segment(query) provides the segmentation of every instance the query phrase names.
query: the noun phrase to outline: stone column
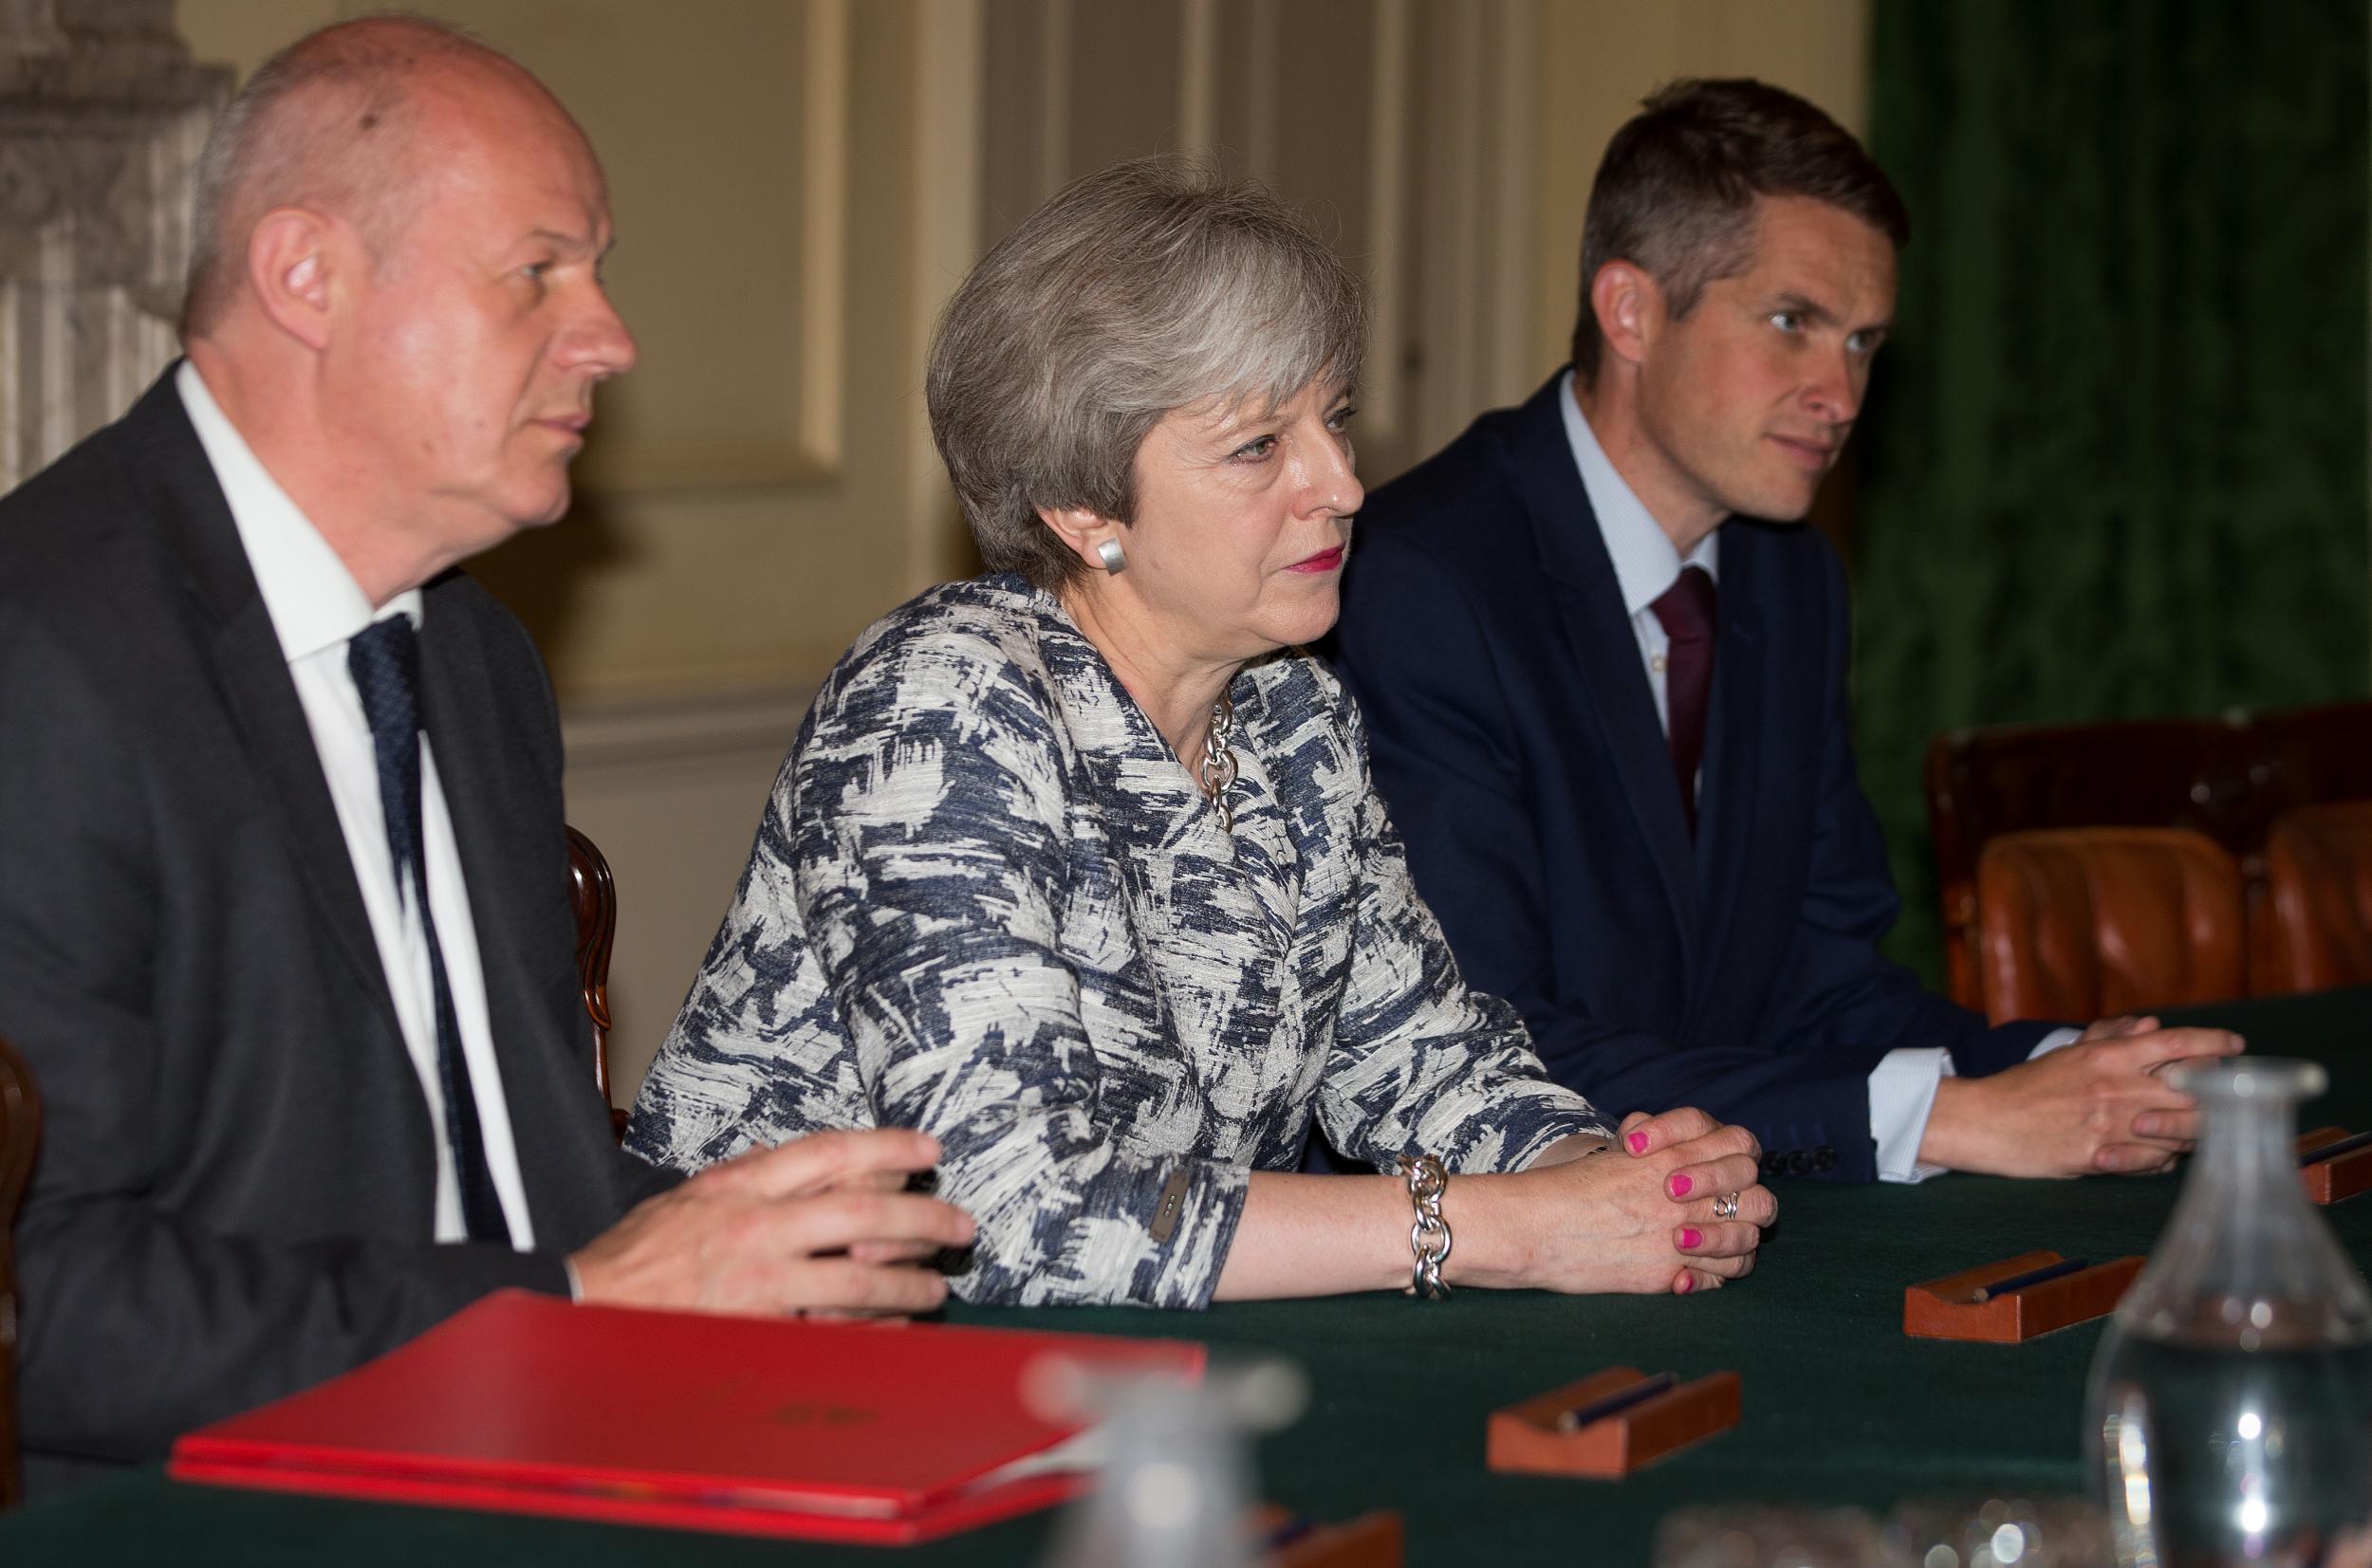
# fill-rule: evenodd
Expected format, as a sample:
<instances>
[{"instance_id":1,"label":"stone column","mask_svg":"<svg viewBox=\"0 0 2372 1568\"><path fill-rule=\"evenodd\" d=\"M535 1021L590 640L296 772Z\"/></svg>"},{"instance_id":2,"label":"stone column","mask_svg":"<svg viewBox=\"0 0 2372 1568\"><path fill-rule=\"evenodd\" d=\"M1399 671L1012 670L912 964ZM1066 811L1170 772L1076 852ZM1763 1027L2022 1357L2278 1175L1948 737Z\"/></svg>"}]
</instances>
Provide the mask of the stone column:
<instances>
[{"instance_id":1,"label":"stone column","mask_svg":"<svg viewBox=\"0 0 2372 1568\"><path fill-rule=\"evenodd\" d=\"M40 470L83 435L120 414L177 351L174 325L187 265L193 173L206 132L232 84L229 68L195 65L175 28L172 0L0 0L0 493Z\"/></svg>"}]
</instances>

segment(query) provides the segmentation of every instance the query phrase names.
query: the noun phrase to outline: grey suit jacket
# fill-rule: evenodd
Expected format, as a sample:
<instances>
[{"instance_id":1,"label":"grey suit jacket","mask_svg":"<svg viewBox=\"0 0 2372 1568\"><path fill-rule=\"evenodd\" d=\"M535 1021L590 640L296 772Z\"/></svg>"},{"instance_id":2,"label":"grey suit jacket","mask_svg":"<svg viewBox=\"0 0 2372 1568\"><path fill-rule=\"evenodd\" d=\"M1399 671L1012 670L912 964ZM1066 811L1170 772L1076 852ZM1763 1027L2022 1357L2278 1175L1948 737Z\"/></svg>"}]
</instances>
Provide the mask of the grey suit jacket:
<instances>
[{"instance_id":1,"label":"grey suit jacket","mask_svg":"<svg viewBox=\"0 0 2372 1568\"><path fill-rule=\"evenodd\" d=\"M0 502L0 1028L32 1061L46 1101L46 1131L17 1238L24 1292L22 1410L30 1482L52 1486L83 1466L158 1457L180 1431L324 1378L403 1341L496 1286L565 1289L561 1257L614 1221L639 1188L639 1165L615 1150L592 1079L572 958L557 716L541 664L523 627L471 581L450 573L425 591L421 697L466 871L501 1072L541 1256L483 1245L433 1245L433 1134L308 728L228 508L167 373L126 415Z\"/></svg>"}]
</instances>

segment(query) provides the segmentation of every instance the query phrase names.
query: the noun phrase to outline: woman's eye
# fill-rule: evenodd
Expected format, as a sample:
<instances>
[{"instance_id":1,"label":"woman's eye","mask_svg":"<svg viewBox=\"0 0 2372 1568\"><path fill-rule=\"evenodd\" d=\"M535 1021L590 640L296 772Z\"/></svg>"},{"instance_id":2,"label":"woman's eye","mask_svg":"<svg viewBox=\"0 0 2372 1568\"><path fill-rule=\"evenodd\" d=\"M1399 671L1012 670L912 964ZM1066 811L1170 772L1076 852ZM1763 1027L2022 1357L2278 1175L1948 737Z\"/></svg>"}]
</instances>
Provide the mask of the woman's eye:
<instances>
[{"instance_id":1,"label":"woman's eye","mask_svg":"<svg viewBox=\"0 0 2372 1568\"><path fill-rule=\"evenodd\" d=\"M1348 427L1358 411L1356 405L1346 405L1328 416L1327 422L1328 428L1338 432L1344 431Z\"/></svg>"},{"instance_id":2,"label":"woman's eye","mask_svg":"<svg viewBox=\"0 0 2372 1568\"><path fill-rule=\"evenodd\" d=\"M1801 313L1783 310L1772 314L1769 319L1771 324L1783 333L1793 334L1800 332L1803 323Z\"/></svg>"},{"instance_id":3,"label":"woman's eye","mask_svg":"<svg viewBox=\"0 0 2372 1568\"><path fill-rule=\"evenodd\" d=\"M1277 439L1273 434L1255 439L1235 450L1232 456L1236 459L1250 461L1264 460L1273 450Z\"/></svg>"}]
</instances>

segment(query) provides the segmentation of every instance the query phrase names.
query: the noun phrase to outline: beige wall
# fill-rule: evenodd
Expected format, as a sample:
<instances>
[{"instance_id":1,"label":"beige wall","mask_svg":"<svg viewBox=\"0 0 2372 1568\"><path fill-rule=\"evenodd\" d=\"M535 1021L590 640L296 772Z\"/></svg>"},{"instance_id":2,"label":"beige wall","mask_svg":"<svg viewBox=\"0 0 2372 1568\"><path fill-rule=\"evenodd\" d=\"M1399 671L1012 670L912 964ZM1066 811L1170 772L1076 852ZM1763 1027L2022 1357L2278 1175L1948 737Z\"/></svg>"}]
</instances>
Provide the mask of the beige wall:
<instances>
[{"instance_id":1,"label":"beige wall","mask_svg":"<svg viewBox=\"0 0 2372 1568\"><path fill-rule=\"evenodd\" d=\"M1481 408L1516 399L1562 358L1571 321L1581 208L1602 142L1646 90L1677 74L1758 73L1806 92L1853 125L1862 119L1864 0L433 0L424 7L510 50L547 81L585 125L608 170L620 238L607 273L643 355L635 375L604 390L570 518L495 551L476 570L526 618L551 660L568 733L570 817L609 853L621 890L613 991L618 1092L639 1082L728 900L772 773L816 680L861 627L923 585L966 569L967 547L929 444L918 386L929 323L984 245L1066 180L1124 155L1180 148L1258 175L1311 213L1370 282L1377 316L1361 415L1362 471L1380 480L1442 443ZM373 8L360 0L180 0L180 23L198 58L247 69L307 28Z\"/></svg>"},{"instance_id":2,"label":"beige wall","mask_svg":"<svg viewBox=\"0 0 2372 1568\"><path fill-rule=\"evenodd\" d=\"M549 82L586 125L609 170L621 238L609 276L643 352L636 374L604 393L576 515L552 534L522 539L482 568L537 629L568 703L778 687L810 681L872 616L963 562L962 536L929 457L917 384L923 339L939 300L981 245L1063 181L1119 156L1174 146L1214 152L1314 210L1380 288L1363 435L1371 477L1398 469L1559 361L1574 307L1580 210L1603 139L1652 85L1679 74L1756 72L1805 92L1858 127L1864 100L1865 0L444 0L427 7L510 48ZM180 0L181 25L198 56L246 69L306 28L370 8L361 0ZM975 112L983 75L997 81L998 113Z\"/></svg>"},{"instance_id":3,"label":"beige wall","mask_svg":"<svg viewBox=\"0 0 2372 1568\"><path fill-rule=\"evenodd\" d=\"M526 537L484 563L480 572L531 621L567 702L765 686L812 676L871 617L951 566L958 531L942 491L917 482L910 457L922 432L917 364L949 253L968 258L975 239L966 199L947 204L917 174L948 143L962 156L973 119L961 102L918 90L933 30L968 6L817 0L443 0L419 9L467 26L542 75L584 124L608 170L620 241L607 267L613 293L642 348L639 370L602 393L574 514L551 533ZM181 24L197 55L246 68L313 24L373 9L360 0L181 0ZM974 183L958 168L954 187L967 199Z\"/></svg>"}]
</instances>

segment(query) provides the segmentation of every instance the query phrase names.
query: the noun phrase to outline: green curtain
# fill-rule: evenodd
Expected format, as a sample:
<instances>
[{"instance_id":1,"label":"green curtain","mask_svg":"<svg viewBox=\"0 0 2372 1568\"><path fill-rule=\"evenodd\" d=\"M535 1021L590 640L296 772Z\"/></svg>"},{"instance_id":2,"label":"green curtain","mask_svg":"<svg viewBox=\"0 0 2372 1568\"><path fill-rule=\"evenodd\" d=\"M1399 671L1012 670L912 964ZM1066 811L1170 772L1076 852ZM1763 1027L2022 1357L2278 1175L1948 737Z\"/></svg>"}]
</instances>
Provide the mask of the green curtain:
<instances>
[{"instance_id":1,"label":"green curtain","mask_svg":"<svg viewBox=\"0 0 2372 1568\"><path fill-rule=\"evenodd\" d=\"M1873 21L1872 150L1900 186L1914 219L1896 323L1863 422L1854 540L1857 750L1890 841L1906 909L1892 952L1937 977L1940 949L1919 766L1930 738L1952 726L2192 712L2363 696L2372 664L2372 564L2367 548L2367 7L2363 0L1878 0Z\"/></svg>"}]
</instances>

